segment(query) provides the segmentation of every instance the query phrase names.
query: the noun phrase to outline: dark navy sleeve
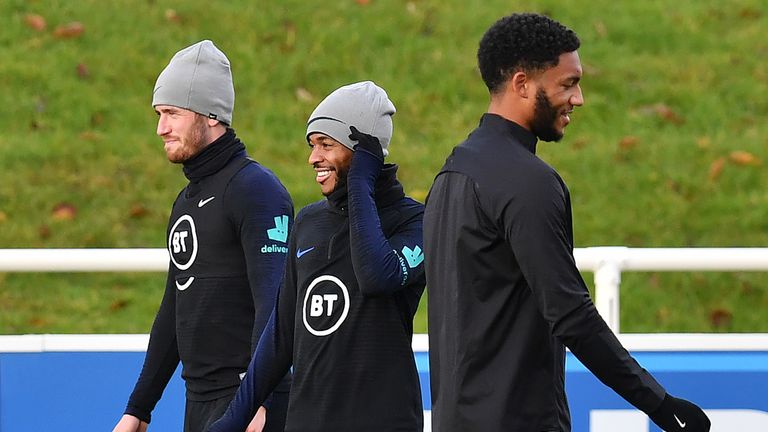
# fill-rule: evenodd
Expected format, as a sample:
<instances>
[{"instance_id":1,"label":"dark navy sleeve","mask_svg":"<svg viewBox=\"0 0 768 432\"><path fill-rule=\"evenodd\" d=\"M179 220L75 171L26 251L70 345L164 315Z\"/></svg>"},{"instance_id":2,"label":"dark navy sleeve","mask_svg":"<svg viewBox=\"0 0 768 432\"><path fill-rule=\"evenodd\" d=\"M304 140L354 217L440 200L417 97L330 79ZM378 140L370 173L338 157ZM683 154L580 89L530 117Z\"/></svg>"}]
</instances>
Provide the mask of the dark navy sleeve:
<instances>
[{"instance_id":1,"label":"dark navy sleeve","mask_svg":"<svg viewBox=\"0 0 768 432\"><path fill-rule=\"evenodd\" d=\"M647 413L656 409L664 398L665 390L647 371L640 366L624 348L600 316L590 298L586 285L580 275L573 256L572 235L570 220L570 202L566 187L554 172L531 170L526 187L517 188L519 201L507 200L499 212L507 240L513 250L522 272L535 297L543 317L551 323L552 331L595 376L639 409Z\"/></svg>"},{"instance_id":2,"label":"dark navy sleeve","mask_svg":"<svg viewBox=\"0 0 768 432\"><path fill-rule=\"evenodd\" d=\"M247 272L255 309L255 314L251 347L255 347L274 306L277 293L283 273L288 249L288 235L293 222L293 204L287 191L273 174L256 163L252 163L240 170L232 179L226 190L224 197L229 215L238 231L247 267Z\"/></svg>"},{"instance_id":3,"label":"dark navy sleeve","mask_svg":"<svg viewBox=\"0 0 768 432\"><path fill-rule=\"evenodd\" d=\"M208 432L243 432L259 408L289 370L292 365L296 300L295 253L295 243L291 238L288 258L282 283L277 296L277 303L259 340L245 376L234 398L230 403L224 415L209 428Z\"/></svg>"},{"instance_id":4,"label":"dark navy sleeve","mask_svg":"<svg viewBox=\"0 0 768 432\"><path fill-rule=\"evenodd\" d=\"M177 347L175 327L176 291L174 283L175 277L175 268L172 263L169 268L165 292L158 312L155 318L150 334L149 343L142 370L126 407L125 414L132 415L145 422L149 423L151 419L151 413L161 396L164 390L180 361Z\"/></svg>"},{"instance_id":5,"label":"dark navy sleeve","mask_svg":"<svg viewBox=\"0 0 768 432\"><path fill-rule=\"evenodd\" d=\"M422 242L422 217L415 217L389 238L385 237L374 199L375 182L383 165L382 161L367 151L355 151L348 177L348 196L350 231L350 244L353 267L362 295L374 295L391 294L413 283L423 284L424 276Z\"/></svg>"}]
</instances>

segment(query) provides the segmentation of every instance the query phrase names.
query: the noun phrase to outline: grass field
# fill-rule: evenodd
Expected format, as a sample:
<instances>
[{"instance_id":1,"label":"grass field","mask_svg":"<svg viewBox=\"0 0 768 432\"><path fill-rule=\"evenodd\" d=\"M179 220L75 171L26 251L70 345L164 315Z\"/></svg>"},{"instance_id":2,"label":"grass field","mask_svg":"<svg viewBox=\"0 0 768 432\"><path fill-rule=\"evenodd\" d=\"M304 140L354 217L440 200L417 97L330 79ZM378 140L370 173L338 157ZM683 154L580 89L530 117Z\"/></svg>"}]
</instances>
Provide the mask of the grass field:
<instances>
[{"instance_id":1,"label":"grass field","mask_svg":"<svg viewBox=\"0 0 768 432\"><path fill-rule=\"evenodd\" d=\"M156 117L150 106L153 82L174 52L205 37L214 41L231 59L237 96L233 125L254 158L271 168L290 190L297 209L320 198L307 158L303 135L306 118L323 96L342 84L370 78L386 88L398 108L390 159L401 165L401 179L410 195L422 201L446 155L476 124L489 101L475 64L476 44L490 23L513 10L545 12L574 29L582 39L584 107L577 110L562 142L540 144L539 155L559 170L572 192L576 247L611 245L642 247L739 247L768 245L768 153L768 39L768 8L762 0L645 2L466 1L450 0L385 1L381 0L231 2L130 0L99 1L7 0L0 3L0 86L0 247L162 247L170 205L185 181L179 167L169 164L154 133ZM148 331L163 290L163 274L6 274L0 274L0 333L115 333ZM768 273L624 273L622 284L622 330L628 332L768 332ZM423 302L414 326L419 333L427 330Z\"/></svg>"}]
</instances>

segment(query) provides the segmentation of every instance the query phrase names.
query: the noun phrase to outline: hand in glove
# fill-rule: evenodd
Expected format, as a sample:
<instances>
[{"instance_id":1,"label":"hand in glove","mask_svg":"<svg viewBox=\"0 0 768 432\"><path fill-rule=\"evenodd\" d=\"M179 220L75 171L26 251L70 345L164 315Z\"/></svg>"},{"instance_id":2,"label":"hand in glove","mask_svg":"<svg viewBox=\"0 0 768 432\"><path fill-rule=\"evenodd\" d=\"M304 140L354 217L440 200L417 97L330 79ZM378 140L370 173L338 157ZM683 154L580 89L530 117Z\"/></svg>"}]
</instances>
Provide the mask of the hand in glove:
<instances>
[{"instance_id":1,"label":"hand in glove","mask_svg":"<svg viewBox=\"0 0 768 432\"><path fill-rule=\"evenodd\" d=\"M350 125L350 132L349 139L359 142L354 147L354 151L364 151L376 157L382 164L384 159L383 152L379 139L374 136L360 132L356 127Z\"/></svg>"},{"instance_id":2,"label":"hand in glove","mask_svg":"<svg viewBox=\"0 0 768 432\"><path fill-rule=\"evenodd\" d=\"M648 414L651 420L666 432L709 432L711 423L709 419L700 407L686 400L673 397L667 393L664 399L660 406L653 412Z\"/></svg>"}]
</instances>

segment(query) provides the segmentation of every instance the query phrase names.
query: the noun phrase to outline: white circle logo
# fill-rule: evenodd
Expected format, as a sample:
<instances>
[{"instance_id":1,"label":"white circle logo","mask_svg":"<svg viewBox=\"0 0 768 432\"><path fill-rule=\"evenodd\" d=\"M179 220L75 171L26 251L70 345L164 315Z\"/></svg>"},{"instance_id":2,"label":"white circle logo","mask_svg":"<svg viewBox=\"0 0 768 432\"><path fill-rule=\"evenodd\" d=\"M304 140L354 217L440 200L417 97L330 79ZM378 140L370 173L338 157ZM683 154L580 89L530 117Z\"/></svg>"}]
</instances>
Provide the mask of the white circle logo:
<instances>
[{"instance_id":1,"label":"white circle logo","mask_svg":"<svg viewBox=\"0 0 768 432\"><path fill-rule=\"evenodd\" d=\"M171 229L168 240L168 248L171 260L176 267L180 270L186 270L190 268L194 262L198 251L198 241L194 221L190 215L181 215L177 220Z\"/></svg>"},{"instance_id":2,"label":"white circle logo","mask_svg":"<svg viewBox=\"0 0 768 432\"><path fill-rule=\"evenodd\" d=\"M303 304L303 322L307 330L315 336L325 336L337 331L348 315L350 304L348 289L339 278L329 275L323 275L314 279L307 289Z\"/></svg>"}]
</instances>

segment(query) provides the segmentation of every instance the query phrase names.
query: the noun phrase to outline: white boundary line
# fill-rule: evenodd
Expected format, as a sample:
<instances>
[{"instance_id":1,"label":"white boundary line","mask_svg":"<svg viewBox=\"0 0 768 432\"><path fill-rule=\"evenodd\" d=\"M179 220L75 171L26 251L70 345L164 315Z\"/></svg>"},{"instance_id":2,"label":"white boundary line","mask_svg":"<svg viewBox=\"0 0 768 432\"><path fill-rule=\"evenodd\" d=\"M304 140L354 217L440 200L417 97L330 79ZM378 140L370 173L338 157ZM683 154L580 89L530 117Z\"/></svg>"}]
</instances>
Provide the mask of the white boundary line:
<instances>
[{"instance_id":1,"label":"white boundary line","mask_svg":"<svg viewBox=\"0 0 768 432\"><path fill-rule=\"evenodd\" d=\"M72 352L145 352L150 337L146 334L42 334L40 335L0 335L0 353ZM620 334L619 338L624 346L630 351L660 351L664 352L685 351L768 351L768 333L742 334ZM427 334L414 334L412 344L413 351L426 352L429 346Z\"/></svg>"}]
</instances>

